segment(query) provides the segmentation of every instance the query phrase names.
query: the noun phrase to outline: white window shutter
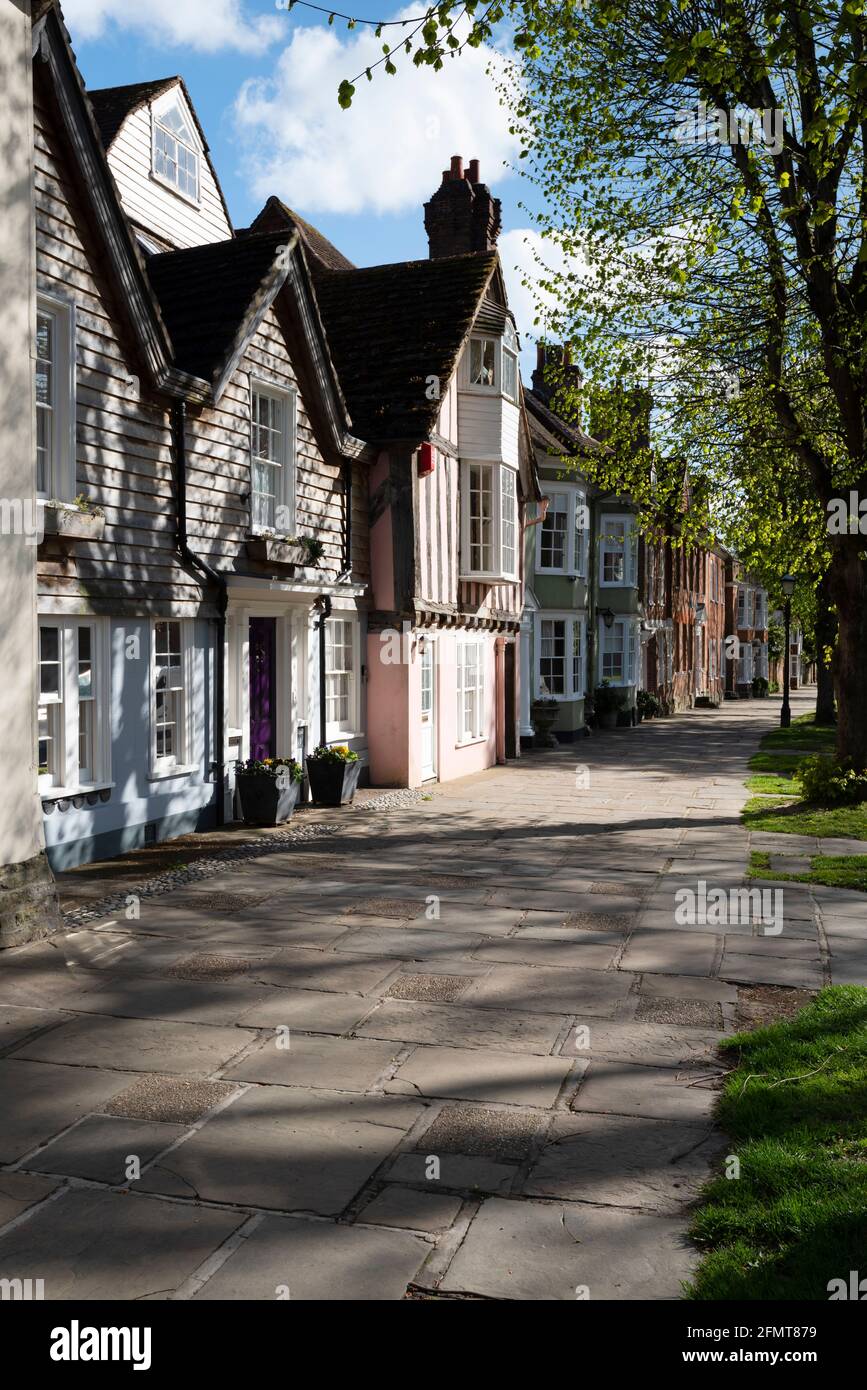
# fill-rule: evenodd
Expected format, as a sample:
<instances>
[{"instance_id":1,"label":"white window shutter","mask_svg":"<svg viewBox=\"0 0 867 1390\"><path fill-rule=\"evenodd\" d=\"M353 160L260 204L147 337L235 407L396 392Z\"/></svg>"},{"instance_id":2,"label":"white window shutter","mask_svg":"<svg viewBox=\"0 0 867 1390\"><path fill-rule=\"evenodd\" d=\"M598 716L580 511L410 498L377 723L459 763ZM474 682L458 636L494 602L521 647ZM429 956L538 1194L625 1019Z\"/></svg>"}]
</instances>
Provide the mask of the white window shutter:
<instances>
[{"instance_id":1,"label":"white window shutter","mask_svg":"<svg viewBox=\"0 0 867 1390\"><path fill-rule=\"evenodd\" d=\"M627 646L626 685L636 685L637 645L638 632L636 623L630 623L628 627Z\"/></svg>"}]
</instances>

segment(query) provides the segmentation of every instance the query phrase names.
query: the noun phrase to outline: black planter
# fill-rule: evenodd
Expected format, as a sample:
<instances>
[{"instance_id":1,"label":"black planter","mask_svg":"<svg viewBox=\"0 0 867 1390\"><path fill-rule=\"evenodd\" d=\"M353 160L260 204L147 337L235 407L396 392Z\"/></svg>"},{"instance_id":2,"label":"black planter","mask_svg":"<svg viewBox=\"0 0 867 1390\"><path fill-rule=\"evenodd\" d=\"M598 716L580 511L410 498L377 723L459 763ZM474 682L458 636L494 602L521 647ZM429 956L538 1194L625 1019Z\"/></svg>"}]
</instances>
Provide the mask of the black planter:
<instances>
[{"instance_id":1,"label":"black planter","mask_svg":"<svg viewBox=\"0 0 867 1390\"><path fill-rule=\"evenodd\" d=\"M358 783L361 767L360 761L349 763L307 757L306 763L312 798L319 805L338 806L350 803L353 799Z\"/></svg>"},{"instance_id":2,"label":"black planter","mask_svg":"<svg viewBox=\"0 0 867 1390\"><path fill-rule=\"evenodd\" d=\"M265 775L238 774L235 779L241 817L245 823L263 826L272 826L290 819L298 802L301 789L301 782L288 781Z\"/></svg>"},{"instance_id":3,"label":"black planter","mask_svg":"<svg viewBox=\"0 0 867 1390\"><path fill-rule=\"evenodd\" d=\"M535 731L534 735L533 746L539 748L559 747L559 742L553 731L553 727L556 721L559 709L559 704L551 702L534 702L531 707L531 715Z\"/></svg>"}]
</instances>

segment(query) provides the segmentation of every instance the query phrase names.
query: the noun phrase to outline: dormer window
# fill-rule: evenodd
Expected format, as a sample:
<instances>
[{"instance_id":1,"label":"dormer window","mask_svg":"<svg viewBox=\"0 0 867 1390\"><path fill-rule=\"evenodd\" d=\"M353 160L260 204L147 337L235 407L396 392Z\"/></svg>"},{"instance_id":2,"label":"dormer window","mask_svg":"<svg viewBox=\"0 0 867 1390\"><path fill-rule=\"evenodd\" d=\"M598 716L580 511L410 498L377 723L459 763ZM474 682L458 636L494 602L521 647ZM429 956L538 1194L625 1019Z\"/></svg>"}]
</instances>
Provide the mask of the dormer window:
<instances>
[{"instance_id":1,"label":"dormer window","mask_svg":"<svg viewBox=\"0 0 867 1390\"><path fill-rule=\"evenodd\" d=\"M199 174L201 146L194 129L193 121L177 89L166 100L153 108L153 131L152 168L154 176L191 201L199 203Z\"/></svg>"}]
</instances>

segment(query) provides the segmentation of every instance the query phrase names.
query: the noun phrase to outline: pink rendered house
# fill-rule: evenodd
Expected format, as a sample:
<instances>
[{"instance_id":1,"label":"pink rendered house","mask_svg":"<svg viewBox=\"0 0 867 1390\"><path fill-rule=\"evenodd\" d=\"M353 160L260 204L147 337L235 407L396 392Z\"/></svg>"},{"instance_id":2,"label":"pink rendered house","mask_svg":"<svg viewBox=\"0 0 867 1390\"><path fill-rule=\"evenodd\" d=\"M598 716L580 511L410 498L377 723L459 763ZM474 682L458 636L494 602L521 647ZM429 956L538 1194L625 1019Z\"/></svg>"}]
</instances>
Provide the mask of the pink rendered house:
<instances>
[{"instance_id":1,"label":"pink rendered house","mask_svg":"<svg viewBox=\"0 0 867 1390\"><path fill-rule=\"evenodd\" d=\"M350 266L317 232L272 199L255 226L292 225L300 233L337 374L356 434L378 452L368 474L370 585L365 671L371 785L410 786L467 775L519 755L519 636L523 588L522 536L526 501L540 497L522 396L516 327L508 306L497 246L501 205L480 180L478 162L455 157L424 212L431 258L359 269Z\"/></svg>"}]
</instances>

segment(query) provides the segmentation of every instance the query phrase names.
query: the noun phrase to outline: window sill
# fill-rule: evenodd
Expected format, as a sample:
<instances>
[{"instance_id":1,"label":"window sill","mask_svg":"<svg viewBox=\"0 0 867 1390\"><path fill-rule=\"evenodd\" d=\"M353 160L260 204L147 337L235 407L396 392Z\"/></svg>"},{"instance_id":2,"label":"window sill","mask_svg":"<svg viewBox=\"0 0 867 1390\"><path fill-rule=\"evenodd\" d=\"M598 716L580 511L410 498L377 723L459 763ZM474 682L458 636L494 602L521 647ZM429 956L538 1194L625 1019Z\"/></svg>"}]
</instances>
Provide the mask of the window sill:
<instances>
[{"instance_id":1,"label":"window sill","mask_svg":"<svg viewBox=\"0 0 867 1390\"><path fill-rule=\"evenodd\" d=\"M495 573L481 573L463 572L459 574L459 582L488 583L486 584L503 583L518 584L520 581L516 575L512 575Z\"/></svg>"},{"instance_id":2,"label":"window sill","mask_svg":"<svg viewBox=\"0 0 867 1390\"><path fill-rule=\"evenodd\" d=\"M189 775L199 770L198 764L179 764L169 769L151 769L147 776L147 781L157 781L171 779L176 777Z\"/></svg>"},{"instance_id":3,"label":"window sill","mask_svg":"<svg viewBox=\"0 0 867 1390\"><path fill-rule=\"evenodd\" d=\"M487 742L487 735L482 734L465 740L455 742L455 749L462 749Z\"/></svg>"},{"instance_id":4,"label":"window sill","mask_svg":"<svg viewBox=\"0 0 867 1390\"><path fill-rule=\"evenodd\" d=\"M69 787L61 787L53 786L49 788L39 789L37 793L41 801L48 801L71 798L113 789L116 784L112 781L96 781L98 782L77 784Z\"/></svg>"}]
</instances>

